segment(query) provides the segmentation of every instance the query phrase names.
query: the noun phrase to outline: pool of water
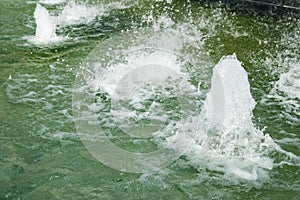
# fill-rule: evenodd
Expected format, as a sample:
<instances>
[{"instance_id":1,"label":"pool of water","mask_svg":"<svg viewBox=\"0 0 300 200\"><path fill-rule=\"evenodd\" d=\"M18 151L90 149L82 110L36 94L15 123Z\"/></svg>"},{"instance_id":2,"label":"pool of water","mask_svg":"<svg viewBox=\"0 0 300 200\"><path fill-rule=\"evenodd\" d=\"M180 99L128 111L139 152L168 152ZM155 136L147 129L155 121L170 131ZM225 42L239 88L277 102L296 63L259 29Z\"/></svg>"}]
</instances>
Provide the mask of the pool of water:
<instances>
[{"instance_id":1,"label":"pool of water","mask_svg":"<svg viewBox=\"0 0 300 200\"><path fill-rule=\"evenodd\" d=\"M0 199L300 199L300 22L298 13L268 11L264 13L227 7L222 4L197 1L158 0L154 1L108 0L101 1L95 0L83 1L45 0L41 1L1 0L0 6ZM162 152L138 161L139 155L146 155L150 152ZM106 138L100 147L94 148L94 141L102 141L101 136ZM111 144L125 150L127 154L121 154ZM164 75L176 77L163 83ZM221 105L222 109L213 109L213 105ZM149 162L150 158L157 159L154 164ZM210 124L222 124L221 128ZM161 160L166 161L157 166Z\"/></svg>"}]
</instances>

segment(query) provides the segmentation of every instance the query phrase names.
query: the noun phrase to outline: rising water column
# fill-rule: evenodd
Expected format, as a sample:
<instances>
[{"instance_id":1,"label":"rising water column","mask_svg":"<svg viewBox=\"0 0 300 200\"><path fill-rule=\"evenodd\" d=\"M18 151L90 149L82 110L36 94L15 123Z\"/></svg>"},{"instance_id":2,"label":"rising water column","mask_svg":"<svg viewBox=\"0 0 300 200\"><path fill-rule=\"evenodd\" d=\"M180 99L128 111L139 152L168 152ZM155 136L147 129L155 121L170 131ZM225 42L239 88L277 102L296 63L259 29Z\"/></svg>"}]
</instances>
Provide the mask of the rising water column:
<instances>
[{"instance_id":1,"label":"rising water column","mask_svg":"<svg viewBox=\"0 0 300 200\"><path fill-rule=\"evenodd\" d=\"M206 102L206 109L209 113L212 125L216 127L222 129L231 127L236 126L252 125L252 111L255 106L255 102L250 92L250 86L246 72L241 65L241 64L237 59L235 54L231 56L224 56L221 60L213 70L212 85L208 98Z\"/></svg>"},{"instance_id":2,"label":"rising water column","mask_svg":"<svg viewBox=\"0 0 300 200\"><path fill-rule=\"evenodd\" d=\"M56 26L53 22L49 13L47 9L42 6L41 6L38 2L35 10L34 15L34 16L36 24L36 33L34 38L32 38L32 42L34 43L41 44L45 44L57 41L59 39L55 32L56 30Z\"/></svg>"}]
</instances>

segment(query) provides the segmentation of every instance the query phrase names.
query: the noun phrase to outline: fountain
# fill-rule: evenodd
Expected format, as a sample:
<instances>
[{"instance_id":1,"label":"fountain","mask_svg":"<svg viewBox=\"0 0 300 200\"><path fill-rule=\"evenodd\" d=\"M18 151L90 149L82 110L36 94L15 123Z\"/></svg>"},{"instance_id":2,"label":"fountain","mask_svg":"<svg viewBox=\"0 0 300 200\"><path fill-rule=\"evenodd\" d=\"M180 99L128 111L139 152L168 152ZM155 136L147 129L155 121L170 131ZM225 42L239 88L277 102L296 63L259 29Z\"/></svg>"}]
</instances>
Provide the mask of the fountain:
<instances>
[{"instance_id":1,"label":"fountain","mask_svg":"<svg viewBox=\"0 0 300 200\"><path fill-rule=\"evenodd\" d=\"M235 125L240 126L244 124L251 124L252 109L254 109L255 103L251 95L250 90L250 85L248 81L247 73L241 65L241 64L237 59L235 54L233 55L224 57L213 69L212 86L211 90L206 101L206 110L210 112L210 120L213 126L217 126L222 129L228 127ZM237 83L238 85L238 90L237 87Z\"/></svg>"},{"instance_id":2,"label":"fountain","mask_svg":"<svg viewBox=\"0 0 300 200\"><path fill-rule=\"evenodd\" d=\"M27 41L36 45L45 45L58 42L62 40L63 38L56 35L56 25L53 21L50 15L48 10L44 7L37 3L37 5L34 12L34 16L36 24L36 29L35 36L27 36L24 38L28 40Z\"/></svg>"},{"instance_id":3,"label":"fountain","mask_svg":"<svg viewBox=\"0 0 300 200\"><path fill-rule=\"evenodd\" d=\"M256 128L252 121L252 111L255 106L255 102L250 92L250 85L248 79L247 73L242 66L240 61L237 59L235 54L228 56L224 56L214 68L213 73L211 90L208 94L201 112L196 136L191 140L195 139L200 142L191 146L186 155L194 166L201 169L205 168L210 170L222 172L229 177L234 175L243 179L254 180L265 175L265 171L273 168L273 164L272 160L263 154L275 147L272 139ZM261 146L268 147L262 151Z\"/></svg>"}]
</instances>

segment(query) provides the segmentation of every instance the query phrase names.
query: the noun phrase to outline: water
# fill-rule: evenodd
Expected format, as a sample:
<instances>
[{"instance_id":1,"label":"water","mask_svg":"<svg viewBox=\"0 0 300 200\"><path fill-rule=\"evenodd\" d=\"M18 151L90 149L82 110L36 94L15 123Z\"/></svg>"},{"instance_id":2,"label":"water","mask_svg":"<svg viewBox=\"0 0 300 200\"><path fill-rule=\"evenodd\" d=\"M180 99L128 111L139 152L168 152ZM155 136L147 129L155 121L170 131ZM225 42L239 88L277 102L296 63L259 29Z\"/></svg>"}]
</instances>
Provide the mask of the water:
<instances>
[{"instance_id":1,"label":"water","mask_svg":"<svg viewBox=\"0 0 300 200\"><path fill-rule=\"evenodd\" d=\"M299 16L289 13L277 14L234 11L221 5L195 2L165 1L39 1L13 1L3 0L0 4L1 25L0 56L0 193L1 199L213 199L300 199L299 158L300 154L299 117L300 92L299 79L299 41L300 30ZM89 148L93 142L101 142L99 136L106 136L102 148ZM132 153L122 154L119 148Z\"/></svg>"},{"instance_id":2,"label":"water","mask_svg":"<svg viewBox=\"0 0 300 200\"><path fill-rule=\"evenodd\" d=\"M62 38L58 37L56 34L56 25L54 22L47 9L42 6L38 3L37 4L34 14L35 21L36 25L36 29L35 36L28 36L23 38L26 39L31 43L38 45L48 45L46 44L61 42Z\"/></svg>"},{"instance_id":3,"label":"water","mask_svg":"<svg viewBox=\"0 0 300 200\"><path fill-rule=\"evenodd\" d=\"M42 0L38 2L49 5L53 5L60 4L65 2L65 0Z\"/></svg>"}]
</instances>

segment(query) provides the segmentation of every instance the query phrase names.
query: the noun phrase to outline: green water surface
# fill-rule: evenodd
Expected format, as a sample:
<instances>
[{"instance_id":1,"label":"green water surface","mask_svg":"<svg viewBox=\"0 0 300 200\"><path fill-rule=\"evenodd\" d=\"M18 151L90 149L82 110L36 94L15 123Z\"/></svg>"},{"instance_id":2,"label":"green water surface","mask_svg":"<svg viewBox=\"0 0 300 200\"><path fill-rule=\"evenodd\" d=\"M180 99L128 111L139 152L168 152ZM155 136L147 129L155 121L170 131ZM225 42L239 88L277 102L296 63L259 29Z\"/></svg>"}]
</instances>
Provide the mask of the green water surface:
<instances>
[{"instance_id":1,"label":"green water surface","mask_svg":"<svg viewBox=\"0 0 300 200\"><path fill-rule=\"evenodd\" d=\"M287 12L261 12L232 9L221 4L210 4L199 1L183 1L177 0L169 1L124 1L128 7L120 9L112 9L107 15L96 17L92 22L57 28L57 35L67 35L70 39L59 44L40 46L30 44L22 37L35 34L35 23L33 14L37 1L11 0L0 0L0 199L151 199L295 199L300 199L300 165L280 165L269 172L269 180L260 183L236 179L230 182L222 177L218 172L198 171L184 162L186 158L182 157L167 168L161 171L148 174L131 174L112 169L100 163L88 152L77 136L72 116L72 89L76 74L80 64L88 54L99 42L104 41L123 31L154 26L151 22L145 22L142 16L168 16L178 27L182 23L188 23L201 33L201 37L189 31L190 37L198 37L193 44L184 50L196 60L201 60L200 53L196 47L201 44L201 51L206 53L208 59L206 76L211 77L213 67L223 55L230 55L235 52L248 74L252 94L257 104L254 113L253 121L258 128L262 129L275 140L290 139L291 142L278 144L284 149L300 157L300 132L299 99L295 100L298 106L292 109L284 102L272 98L273 105L262 103L282 73L287 72L291 66L300 63L300 26L299 15ZM65 5L45 6L55 14ZM89 1L87 5L105 4L111 1ZM196 85L198 81L196 73L191 78L191 82ZM268 155L277 161L284 159L279 155ZM203 87L207 89L211 86L208 79ZM32 97L25 96L32 91ZM201 23L208 24L201 27Z\"/></svg>"}]
</instances>

